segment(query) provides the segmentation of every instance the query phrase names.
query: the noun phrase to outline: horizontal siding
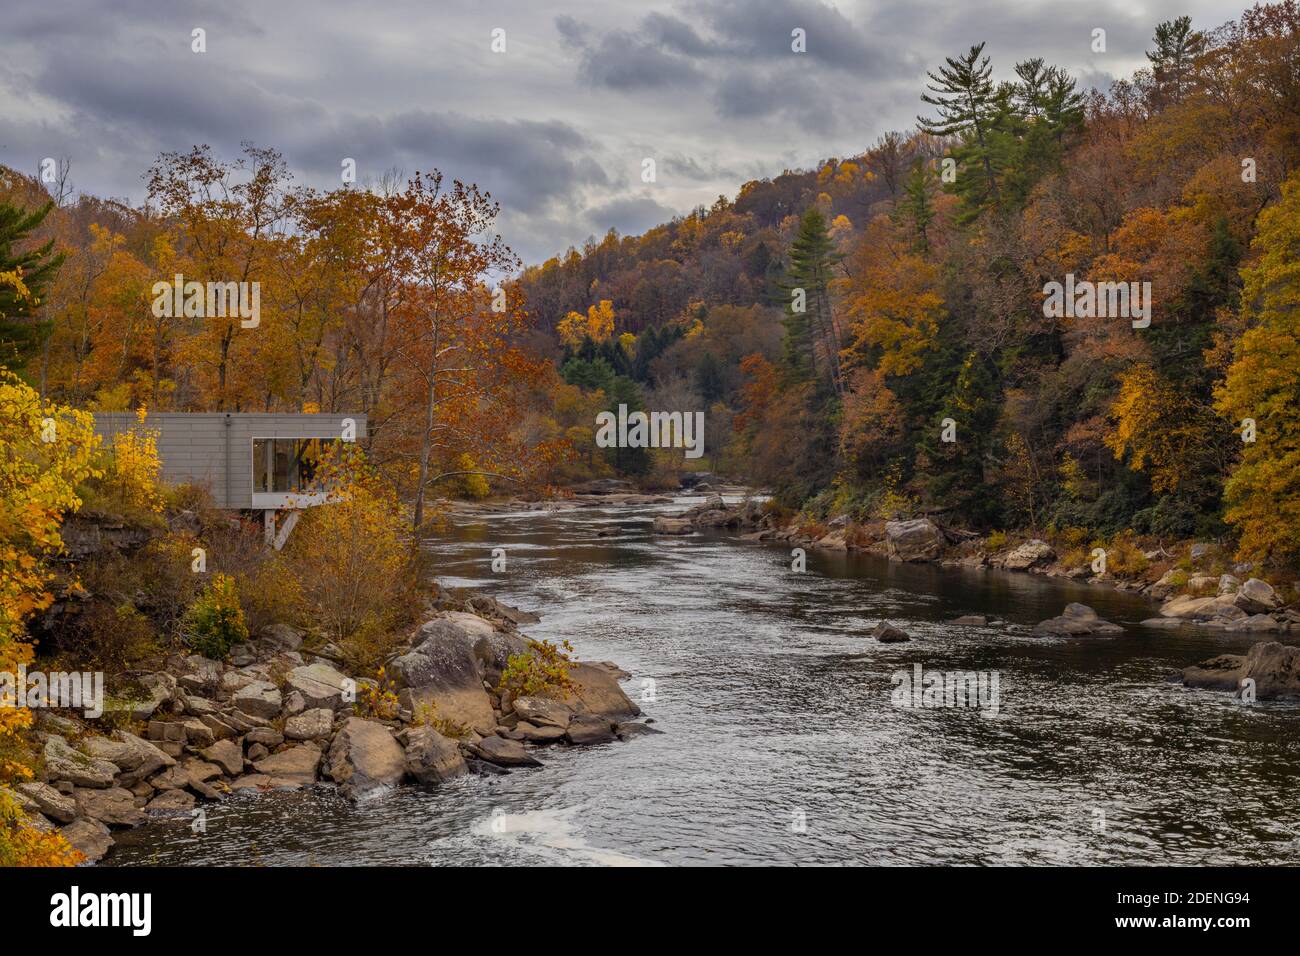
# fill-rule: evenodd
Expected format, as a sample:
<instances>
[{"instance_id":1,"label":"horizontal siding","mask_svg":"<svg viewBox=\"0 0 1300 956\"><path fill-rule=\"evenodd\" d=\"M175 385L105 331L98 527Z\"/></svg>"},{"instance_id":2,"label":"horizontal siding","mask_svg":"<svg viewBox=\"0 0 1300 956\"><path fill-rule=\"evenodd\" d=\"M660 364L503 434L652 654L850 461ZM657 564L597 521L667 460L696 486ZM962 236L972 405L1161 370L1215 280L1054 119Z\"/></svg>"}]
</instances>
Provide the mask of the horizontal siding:
<instances>
[{"instance_id":1,"label":"horizontal siding","mask_svg":"<svg viewBox=\"0 0 1300 956\"><path fill-rule=\"evenodd\" d=\"M356 423L356 439L366 438L366 417L359 413L315 414L243 413L159 413L146 416L145 428L159 431L158 448L163 466L163 479L170 483L191 483L208 487L218 508L250 509L252 501L252 443L254 438L314 438L331 439L341 437L343 420L350 418ZM95 431L110 443L114 435L135 429L138 420L134 413L94 413ZM225 470L228 442L232 470L228 482Z\"/></svg>"}]
</instances>

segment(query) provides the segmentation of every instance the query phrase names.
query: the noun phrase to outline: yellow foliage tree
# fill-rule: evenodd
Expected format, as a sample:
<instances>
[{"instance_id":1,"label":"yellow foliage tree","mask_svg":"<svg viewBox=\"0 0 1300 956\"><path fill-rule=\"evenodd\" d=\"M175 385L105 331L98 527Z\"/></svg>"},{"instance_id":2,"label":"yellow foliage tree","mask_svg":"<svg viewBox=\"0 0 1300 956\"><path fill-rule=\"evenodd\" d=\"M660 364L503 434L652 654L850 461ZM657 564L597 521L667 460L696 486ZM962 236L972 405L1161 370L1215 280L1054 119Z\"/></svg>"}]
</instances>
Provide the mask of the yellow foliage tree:
<instances>
[{"instance_id":1,"label":"yellow foliage tree","mask_svg":"<svg viewBox=\"0 0 1300 956\"><path fill-rule=\"evenodd\" d=\"M557 331L563 343L570 346L579 346L585 337L589 337L598 344L609 339L614 332L615 314L611 300L600 300L598 304L591 306L585 316L579 312L571 311L557 324Z\"/></svg>"},{"instance_id":2,"label":"yellow foliage tree","mask_svg":"<svg viewBox=\"0 0 1300 956\"><path fill-rule=\"evenodd\" d=\"M51 575L43 564L45 556L62 549L61 526L63 514L80 506L76 485L96 474L92 461L97 442L90 415L43 401L30 387L8 372L0 369L0 671L13 672L32 661L32 649L26 638L25 619L50 605L53 599L47 588ZM8 788L0 786L0 865L69 865L81 859L62 836L33 830ZM24 708L0 709L0 785L32 778L32 773L24 760L24 733L31 723L30 711Z\"/></svg>"},{"instance_id":3,"label":"yellow foliage tree","mask_svg":"<svg viewBox=\"0 0 1300 956\"><path fill-rule=\"evenodd\" d=\"M1160 492L1173 492L1186 482L1199 479L1195 465L1210 446L1208 430L1211 424L1207 411L1147 364L1137 364L1121 373L1119 393L1110 409L1111 428L1102 439L1119 461L1128 456L1130 468L1149 473L1153 490Z\"/></svg>"},{"instance_id":4,"label":"yellow foliage tree","mask_svg":"<svg viewBox=\"0 0 1300 956\"><path fill-rule=\"evenodd\" d=\"M1243 268L1242 315L1248 328L1237 344L1227 376L1215 394L1218 410L1238 425L1247 417L1255 422L1255 441L1242 443L1242 457L1225 485L1226 519L1241 530L1240 556L1286 563L1300 560L1300 413L1295 405L1300 394L1300 173L1293 173L1284 185L1281 200L1261 214L1250 266Z\"/></svg>"}]
</instances>

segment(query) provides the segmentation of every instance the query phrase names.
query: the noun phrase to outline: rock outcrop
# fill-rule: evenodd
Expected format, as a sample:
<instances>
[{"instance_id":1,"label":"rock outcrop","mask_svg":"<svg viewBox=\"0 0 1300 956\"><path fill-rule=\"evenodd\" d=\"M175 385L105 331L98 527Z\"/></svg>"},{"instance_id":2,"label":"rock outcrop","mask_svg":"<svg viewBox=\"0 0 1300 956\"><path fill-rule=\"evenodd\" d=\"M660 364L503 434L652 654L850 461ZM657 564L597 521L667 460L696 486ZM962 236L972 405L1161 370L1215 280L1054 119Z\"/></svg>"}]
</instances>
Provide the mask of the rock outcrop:
<instances>
[{"instance_id":1,"label":"rock outcrop","mask_svg":"<svg viewBox=\"0 0 1300 956\"><path fill-rule=\"evenodd\" d=\"M1106 635L1124 633L1124 627L1102 620L1092 608L1078 603L1069 603L1060 616L1042 622L1033 629L1033 634L1057 636Z\"/></svg>"},{"instance_id":2,"label":"rock outcrop","mask_svg":"<svg viewBox=\"0 0 1300 956\"><path fill-rule=\"evenodd\" d=\"M1183 670L1182 679L1185 686L1240 692L1246 679L1254 680L1254 693L1258 699L1300 697L1300 647L1288 646L1275 641L1255 643L1245 655L1221 655Z\"/></svg>"}]
</instances>

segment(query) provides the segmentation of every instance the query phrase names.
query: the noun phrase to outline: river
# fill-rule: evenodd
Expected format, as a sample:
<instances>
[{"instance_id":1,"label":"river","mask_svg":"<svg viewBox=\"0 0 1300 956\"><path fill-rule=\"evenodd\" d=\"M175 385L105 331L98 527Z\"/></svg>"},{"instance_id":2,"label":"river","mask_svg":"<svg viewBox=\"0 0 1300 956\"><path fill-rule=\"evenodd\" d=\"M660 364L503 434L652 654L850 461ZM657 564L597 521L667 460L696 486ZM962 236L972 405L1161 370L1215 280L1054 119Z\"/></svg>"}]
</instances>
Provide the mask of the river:
<instances>
[{"instance_id":1,"label":"river","mask_svg":"<svg viewBox=\"0 0 1300 956\"><path fill-rule=\"evenodd\" d=\"M466 777L437 789L407 788L357 808L327 790L239 797L206 807L206 832L158 822L121 835L107 863L120 865L339 864L1222 864L1300 863L1300 707L1293 703L1241 705L1224 693L1185 689L1166 680L1175 670L1223 651L1242 652L1252 638L1139 627L1155 611L1147 599L1122 592L1022 574L895 564L873 557L809 551L806 573L792 572L790 549L710 533L677 539L649 534L650 516L692 503L675 506L508 513L461 520L449 537L431 543L444 584L472 587L543 616L530 636L571 640L579 658L615 661L634 676L624 687L663 733L597 747L541 750L544 769L488 778ZM974 671L998 676L998 714L966 707L902 708L891 701L892 675L920 664L927 671ZM1058 614L1068 601L1081 601L1128 630L1123 636L1061 639L1031 636L1032 624ZM909 643L880 644L864 635L883 618L911 633ZM962 614L986 614L997 622L978 628L945 623ZM505 548L506 569L492 572L492 548Z\"/></svg>"}]
</instances>

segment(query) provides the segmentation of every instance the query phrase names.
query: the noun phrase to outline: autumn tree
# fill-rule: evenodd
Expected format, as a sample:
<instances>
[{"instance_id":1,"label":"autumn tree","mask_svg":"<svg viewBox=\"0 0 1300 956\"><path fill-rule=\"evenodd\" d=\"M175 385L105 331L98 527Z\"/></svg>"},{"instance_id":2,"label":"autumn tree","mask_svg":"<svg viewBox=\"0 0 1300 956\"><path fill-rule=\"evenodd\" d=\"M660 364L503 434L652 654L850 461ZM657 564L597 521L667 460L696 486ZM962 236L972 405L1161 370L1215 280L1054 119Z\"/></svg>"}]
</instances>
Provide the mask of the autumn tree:
<instances>
[{"instance_id":1,"label":"autumn tree","mask_svg":"<svg viewBox=\"0 0 1300 956\"><path fill-rule=\"evenodd\" d=\"M33 650L27 638L26 620L52 603L46 558L62 549L61 526L64 514L81 506L76 485L95 474L92 462L97 442L89 415L41 399L37 394L8 371L0 370L0 511L0 671L12 674L33 660ZM80 858L60 835L39 832L28 822L7 786L0 786L0 865L67 865ZM0 784L10 784L33 778L23 733L31 726L31 712L24 707L0 708Z\"/></svg>"},{"instance_id":2,"label":"autumn tree","mask_svg":"<svg viewBox=\"0 0 1300 956\"><path fill-rule=\"evenodd\" d=\"M1286 563L1300 560L1300 419L1296 405L1300 391L1300 174L1292 174L1284 186L1281 200L1260 214L1259 233L1252 245L1253 260L1243 271L1242 318L1247 328L1235 348L1226 379L1216 392L1217 406L1238 430L1248 418L1254 423L1255 441L1243 441L1240 461L1233 470L1225 488L1228 521L1240 530L1242 557Z\"/></svg>"}]
</instances>

